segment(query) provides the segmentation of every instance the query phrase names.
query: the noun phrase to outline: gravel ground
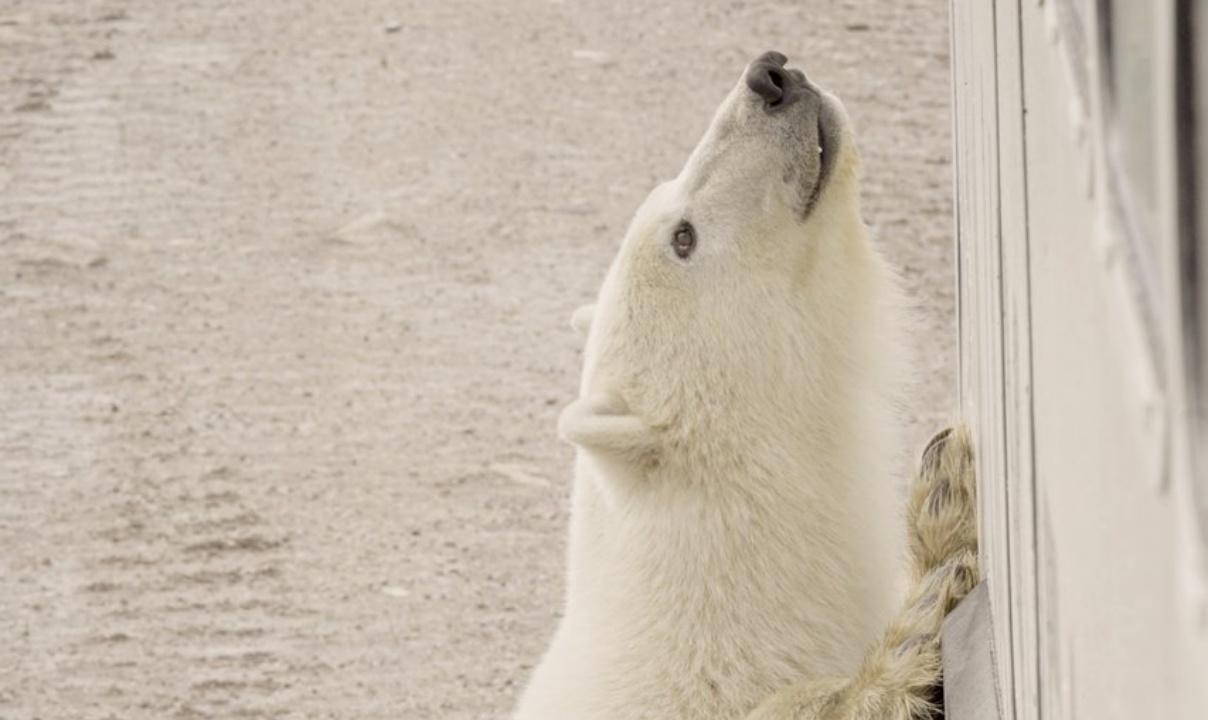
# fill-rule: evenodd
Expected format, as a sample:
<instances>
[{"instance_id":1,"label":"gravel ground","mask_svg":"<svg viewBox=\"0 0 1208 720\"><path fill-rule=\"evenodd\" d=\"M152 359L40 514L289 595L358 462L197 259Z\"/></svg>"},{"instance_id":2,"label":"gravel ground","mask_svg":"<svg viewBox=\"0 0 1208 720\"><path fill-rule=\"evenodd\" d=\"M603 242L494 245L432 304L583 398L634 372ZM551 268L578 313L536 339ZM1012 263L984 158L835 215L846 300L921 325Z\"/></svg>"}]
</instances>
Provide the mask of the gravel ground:
<instances>
[{"instance_id":1,"label":"gravel ground","mask_svg":"<svg viewBox=\"0 0 1208 720\"><path fill-rule=\"evenodd\" d=\"M567 324L570 311L593 296L633 209L655 181L675 173L747 61L766 48L780 49L844 98L863 139L865 215L919 307L922 377L908 436L916 445L950 413L954 380L947 4L944 0L667 3L545 1L295 0L0 0L0 600L0 718L503 718L554 627L561 596L570 450L554 440L554 418L576 389L580 343Z\"/></svg>"}]
</instances>

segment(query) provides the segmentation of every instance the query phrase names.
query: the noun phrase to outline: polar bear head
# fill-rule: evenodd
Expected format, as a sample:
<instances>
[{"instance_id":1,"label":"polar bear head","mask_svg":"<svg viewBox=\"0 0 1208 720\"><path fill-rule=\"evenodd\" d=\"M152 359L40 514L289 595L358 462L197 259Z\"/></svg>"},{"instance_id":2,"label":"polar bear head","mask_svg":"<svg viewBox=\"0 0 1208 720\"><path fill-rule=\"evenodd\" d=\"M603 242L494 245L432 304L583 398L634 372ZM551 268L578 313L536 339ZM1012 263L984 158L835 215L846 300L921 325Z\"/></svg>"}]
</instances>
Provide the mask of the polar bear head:
<instances>
[{"instance_id":1,"label":"polar bear head","mask_svg":"<svg viewBox=\"0 0 1208 720\"><path fill-rule=\"evenodd\" d=\"M706 133L677 177L656 187L637 211L600 293L585 356L582 393L616 396L678 447L695 440L745 442L802 432L804 426L826 433L838 409L853 405L846 393L861 382L852 376L880 352L870 345L885 290L891 284L884 264L871 246L859 214L856 145L845 110L838 99L811 82L801 70L787 68L785 55L769 51L752 62L718 109Z\"/></svg>"}]
</instances>

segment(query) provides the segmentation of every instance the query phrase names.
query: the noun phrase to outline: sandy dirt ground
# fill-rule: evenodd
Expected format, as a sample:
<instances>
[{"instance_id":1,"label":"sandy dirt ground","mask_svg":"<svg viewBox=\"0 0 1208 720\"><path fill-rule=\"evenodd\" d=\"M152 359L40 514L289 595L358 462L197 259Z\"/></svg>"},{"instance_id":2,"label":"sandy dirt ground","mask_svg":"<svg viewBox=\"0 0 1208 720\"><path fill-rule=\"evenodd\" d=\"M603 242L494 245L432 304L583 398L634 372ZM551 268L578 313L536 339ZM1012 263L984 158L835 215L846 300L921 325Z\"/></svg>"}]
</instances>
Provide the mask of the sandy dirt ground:
<instances>
[{"instance_id":1,"label":"sandy dirt ground","mask_svg":"<svg viewBox=\"0 0 1208 720\"><path fill-rule=\"evenodd\" d=\"M922 381L908 430L913 444L950 415L954 371L946 0L645 2L361 0L0 0L0 718L503 718L555 626L561 597L570 451L554 439L555 416L576 390L580 343L566 323L571 310L592 297L634 208L655 181L674 175L746 62L763 49L779 48L844 98L863 139L865 216L919 305Z\"/></svg>"}]
</instances>

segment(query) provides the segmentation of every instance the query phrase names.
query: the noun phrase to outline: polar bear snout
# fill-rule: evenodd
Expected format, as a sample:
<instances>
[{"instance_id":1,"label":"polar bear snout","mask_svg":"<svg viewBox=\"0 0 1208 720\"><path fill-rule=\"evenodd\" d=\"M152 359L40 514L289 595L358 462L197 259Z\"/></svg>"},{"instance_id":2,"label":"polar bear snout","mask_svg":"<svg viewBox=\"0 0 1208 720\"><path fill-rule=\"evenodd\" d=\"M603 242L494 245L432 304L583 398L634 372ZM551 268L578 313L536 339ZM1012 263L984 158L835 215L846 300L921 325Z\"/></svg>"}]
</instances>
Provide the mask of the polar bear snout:
<instances>
[{"instance_id":1,"label":"polar bear snout","mask_svg":"<svg viewBox=\"0 0 1208 720\"><path fill-rule=\"evenodd\" d=\"M811 91L808 81L802 70L785 68L788 58L783 54L775 51L768 51L758 57L749 65L744 78L747 87L762 99L766 112L777 112L791 105Z\"/></svg>"}]
</instances>

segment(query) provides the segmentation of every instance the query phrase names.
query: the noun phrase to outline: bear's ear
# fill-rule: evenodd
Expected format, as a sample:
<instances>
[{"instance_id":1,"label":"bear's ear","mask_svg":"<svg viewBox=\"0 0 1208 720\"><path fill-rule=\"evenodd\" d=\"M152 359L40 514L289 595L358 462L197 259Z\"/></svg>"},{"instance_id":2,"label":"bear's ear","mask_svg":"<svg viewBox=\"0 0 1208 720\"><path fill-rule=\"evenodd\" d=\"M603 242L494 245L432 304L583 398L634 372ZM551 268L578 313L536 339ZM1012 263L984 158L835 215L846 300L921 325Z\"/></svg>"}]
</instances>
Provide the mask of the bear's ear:
<instances>
[{"instance_id":1,"label":"bear's ear","mask_svg":"<svg viewBox=\"0 0 1208 720\"><path fill-rule=\"evenodd\" d=\"M572 328L583 336L586 337L590 330L595 311L595 304L588 304L580 307L573 312L570 320L570 324Z\"/></svg>"},{"instance_id":2,"label":"bear's ear","mask_svg":"<svg viewBox=\"0 0 1208 720\"><path fill-rule=\"evenodd\" d=\"M656 449L656 433L640 418L631 412L621 398L611 395L601 395L576 400L564 409L558 420L558 435L566 441L585 449L636 462L649 458Z\"/></svg>"}]
</instances>

